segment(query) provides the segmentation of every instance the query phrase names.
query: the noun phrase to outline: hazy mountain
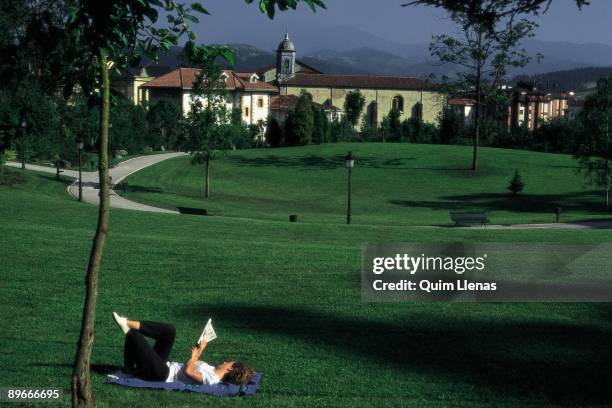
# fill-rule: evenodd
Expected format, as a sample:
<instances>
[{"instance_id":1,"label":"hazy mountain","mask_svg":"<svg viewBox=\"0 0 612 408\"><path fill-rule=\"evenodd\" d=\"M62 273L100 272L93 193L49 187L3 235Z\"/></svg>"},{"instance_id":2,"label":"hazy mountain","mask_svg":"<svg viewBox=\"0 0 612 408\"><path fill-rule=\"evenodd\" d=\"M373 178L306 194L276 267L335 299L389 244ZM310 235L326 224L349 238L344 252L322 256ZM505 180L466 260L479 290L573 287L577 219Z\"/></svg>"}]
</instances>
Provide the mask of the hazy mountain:
<instances>
[{"instance_id":1,"label":"hazy mountain","mask_svg":"<svg viewBox=\"0 0 612 408\"><path fill-rule=\"evenodd\" d=\"M351 28L339 28L313 32L307 37L294 40L296 46L298 59L326 73L353 74L401 75L423 77L432 73L439 77L443 74L449 74L456 71L457 67L450 64L440 65L428 53L428 44L403 45L398 41L389 41L363 31ZM551 42L535 40L527 40L523 46L530 55L543 54L544 57L539 65L535 60L526 67L510 71L510 76L525 75L535 75L555 71L570 70L588 67L601 67L612 66L612 47L601 44L576 44L565 42ZM237 51L237 63L234 69L241 71L253 71L264 66L275 63L275 52L263 50L249 44L230 44ZM177 67L186 64L181 48L175 46L169 54L161 57L159 66Z\"/></svg>"},{"instance_id":2,"label":"hazy mountain","mask_svg":"<svg viewBox=\"0 0 612 408\"><path fill-rule=\"evenodd\" d=\"M296 29L291 35L298 52L303 55L315 54L323 50L343 52L350 50L364 48L374 49L404 58L415 63L419 63L430 57L429 48L429 42L415 43L408 38L400 38L386 39L356 28L339 26L316 31ZM523 45L527 52L533 55L541 53L550 61L562 61L583 66L607 66L612 65L612 46L597 43L577 44L564 41L555 42L551 41L543 41L535 39L526 39Z\"/></svg>"},{"instance_id":3,"label":"hazy mountain","mask_svg":"<svg viewBox=\"0 0 612 408\"><path fill-rule=\"evenodd\" d=\"M317 53L322 50L344 52L355 49L373 49L408 59L416 63L422 61L425 57L429 56L428 48L429 44L423 43L411 44L409 39L386 39L356 28L339 26L341 27L330 28L313 31L312 29L304 33L298 31L290 34L298 52L304 55L309 55Z\"/></svg>"},{"instance_id":4,"label":"hazy mountain","mask_svg":"<svg viewBox=\"0 0 612 408\"><path fill-rule=\"evenodd\" d=\"M442 65L429 55L428 44L402 45L391 41L382 40L371 34L354 29L341 30L341 33L348 33L346 37L331 34L331 32L314 33L308 40L309 47L301 47L296 40L297 58L316 68L327 73L425 76L432 73L438 76L455 72L458 68L450 64ZM529 40L524 43L525 50L534 57L532 62L523 68L510 70L510 77L521 74L532 75L554 71L574 69L586 67L612 66L612 47L601 44L575 44L564 42L548 42L536 40ZM275 61L275 54L248 45L232 45L237 49L238 59L237 68L241 70L252 70ZM328 48L308 52L303 50L323 46ZM540 62L535 61L538 53L544 55ZM322 38L329 38L325 42Z\"/></svg>"}]
</instances>

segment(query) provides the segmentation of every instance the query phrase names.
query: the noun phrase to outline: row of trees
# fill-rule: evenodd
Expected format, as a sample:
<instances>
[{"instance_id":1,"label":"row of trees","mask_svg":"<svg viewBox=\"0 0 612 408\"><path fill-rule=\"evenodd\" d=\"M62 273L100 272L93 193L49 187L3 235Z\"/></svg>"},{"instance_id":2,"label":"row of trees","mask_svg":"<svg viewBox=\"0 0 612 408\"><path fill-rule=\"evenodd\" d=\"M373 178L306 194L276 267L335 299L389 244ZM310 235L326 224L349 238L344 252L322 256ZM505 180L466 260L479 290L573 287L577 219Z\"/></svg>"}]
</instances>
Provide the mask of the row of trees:
<instances>
[{"instance_id":1,"label":"row of trees","mask_svg":"<svg viewBox=\"0 0 612 408\"><path fill-rule=\"evenodd\" d=\"M364 99L360 91L350 91L345 104L345 115L342 120L330 122L325 112L317 105L313 103L311 95L305 92L301 94L296 107L288 112L285 121L280 121L275 117L271 117L268 123L265 142L271 147L289 146L341 142L393 142L447 144L467 145L473 143L474 124L467 124L462 114L450 108L446 109L441 112L436 124L425 122L415 117L402 120L402 113L397 109L392 109L379 124L370 124L367 115L363 115ZM480 145L487 146L561 153L573 153L575 144L579 142L580 122L559 118L544 123L536 130L530 133L526 127L520 127L512 130L508 128L506 115L493 113L482 118L479 131Z\"/></svg>"},{"instance_id":2,"label":"row of trees","mask_svg":"<svg viewBox=\"0 0 612 408\"><path fill-rule=\"evenodd\" d=\"M20 158L23 152L26 161L37 162L60 160L76 163L78 155L75 145L75 141L83 141L94 162L98 150L100 118L99 113L99 97L86 98L81 95L76 95L67 100L63 98L44 94L35 83L19 89L18 98L11 98L8 93L0 91L0 126L5 154L7 158ZM109 135L111 152L125 151L129 154L137 154L149 151L168 150L179 150L185 146L184 122L178 108L169 102L161 101L150 106L136 105L120 96L111 97ZM25 128L19 126L22 121L26 124Z\"/></svg>"},{"instance_id":3,"label":"row of trees","mask_svg":"<svg viewBox=\"0 0 612 408\"><path fill-rule=\"evenodd\" d=\"M5 157L9 159L21 158L22 152L28 162L46 162L58 160L76 164L78 154L75 145L75 141L83 141L86 153L84 163L97 162L100 120L99 109L99 98L95 95L88 98L81 95L75 95L67 99L53 95L45 95L35 83L19 89L18 98L11 98L8 93L0 91L0 126ZM109 120L109 147L112 159L116 154L139 154L153 151L176 150L199 150L198 141L200 137L197 130L203 129L200 120L191 114L184 117L177 106L165 100L158 101L150 105L145 104L137 105L120 95L114 95L110 97ZM257 142L256 135L262 132L255 126L246 126L241 120L239 110L227 113L224 127L230 130L221 148L252 148ZM20 125L22 120L27 124L24 130Z\"/></svg>"}]
</instances>

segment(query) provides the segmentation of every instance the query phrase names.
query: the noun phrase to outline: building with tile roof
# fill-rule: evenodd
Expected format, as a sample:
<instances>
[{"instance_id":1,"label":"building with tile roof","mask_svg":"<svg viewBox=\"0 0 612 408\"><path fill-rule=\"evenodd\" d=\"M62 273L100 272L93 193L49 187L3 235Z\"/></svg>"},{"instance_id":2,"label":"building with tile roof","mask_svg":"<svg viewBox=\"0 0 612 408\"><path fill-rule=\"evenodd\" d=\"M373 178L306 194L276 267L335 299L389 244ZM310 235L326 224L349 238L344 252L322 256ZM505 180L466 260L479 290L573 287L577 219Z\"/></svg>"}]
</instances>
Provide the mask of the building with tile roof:
<instances>
[{"instance_id":1,"label":"building with tile roof","mask_svg":"<svg viewBox=\"0 0 612 408\"><path fill-rule=\"evenodd\" d=\"M569 91L553 92L538 89L535 84L519 82L515 88L508 88L507 91L509 95L510 103L507 108L508 126L511 130L521 127L525 127L531 131L539 128L544 123L558 117L569 117L569 103L574 99L574 93Z\"/></svg>"},{"instance_id":2,"label":"building with tile roof","mask_svg":"<svg viewBox=\"0 0 612 408\"><path fill-rule=\"evenodd\" d=\"M237 109L241 111L243 121L248 124L256 124L265 125L268 117L271 97L278 93L278 88L271 84L261 81L258 75L253 72L246 73L229 70L224 70L222 74L225 81L225 89L227 93L227 106L229 110ZM193 68L178 68L166 74L153 79L140 86L140 89L145 93L143 98L151 104L164 99L174 104L185 114L189 111L192 100L194 83L202 70Z\"/></svg>"},{"instance_id":3,"label":"building with tile roof","mask_svg":"<svg viewBox=\"0 0 612 408\"><path fill-rule=\"evenodd\" d=\"M312 97L313 101L321 105L327 104L331 106L344 107L345 100L348 92L358 89L365 98L364 121L370 125L379 125L385 116L394 108L400 110L400 120L414 118L432 123L436 123L444 107L445 98L435 85L429 82L415 77L367 75L342 75L324 74L317 71L298 67L296 56L297 52L287 33L285 38L279 45L277 52L277 60L276 77L272 80L270 75L266 76L266 81L278 86L280 95L290 95L299 96L303 91L309 93Z\"/></svg>"}]
</instances>

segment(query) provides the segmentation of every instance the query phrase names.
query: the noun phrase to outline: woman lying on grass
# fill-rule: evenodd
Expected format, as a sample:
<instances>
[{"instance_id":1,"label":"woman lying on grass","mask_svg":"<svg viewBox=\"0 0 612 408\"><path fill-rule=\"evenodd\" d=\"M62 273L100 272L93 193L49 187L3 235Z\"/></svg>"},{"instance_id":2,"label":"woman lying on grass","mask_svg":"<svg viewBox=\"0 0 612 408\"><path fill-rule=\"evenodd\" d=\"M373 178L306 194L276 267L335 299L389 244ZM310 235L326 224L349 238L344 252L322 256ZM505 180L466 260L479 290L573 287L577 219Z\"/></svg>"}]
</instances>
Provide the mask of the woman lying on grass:
<instances>
[{"instance_id":1,"label":"woman lying on grass","mask_svg":"<svg viewBox=\"0 0 612 408\"><path fill-rule=\"evenodd\" d=\"M211 385L223 382L239 385L245 385L249 383L255 371L239 361L224 362L216 366L212 366L198 359L208 344L203 341L191 348L191 356L185 364L167 361L175 339L176 331L175 327L167 323L130 320L113 312L113 318L125 335L123 371L145 380L170 382L177 381L189 383L193 382ZM155 344L152 348L146 340L145 336L155 340Z\"/></svg>"}]
</instances>

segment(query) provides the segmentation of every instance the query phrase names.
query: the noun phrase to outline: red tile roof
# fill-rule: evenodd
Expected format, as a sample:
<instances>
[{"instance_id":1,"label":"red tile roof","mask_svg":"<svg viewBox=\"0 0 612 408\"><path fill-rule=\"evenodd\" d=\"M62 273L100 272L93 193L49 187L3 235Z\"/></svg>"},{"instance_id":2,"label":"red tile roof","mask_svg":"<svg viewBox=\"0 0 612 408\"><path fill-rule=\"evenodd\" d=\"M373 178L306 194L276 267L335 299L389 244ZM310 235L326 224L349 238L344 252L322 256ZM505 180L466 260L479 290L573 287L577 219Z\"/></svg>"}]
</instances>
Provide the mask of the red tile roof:
<instances>
[{"instance_id":1,"label":"red tile roof","mask_svg":"<svg viewBox=\"0 0 612 408\"><path fill-rule=\"evenodd\" d=\"M431 90L438 87L433 84L414 77L381 76L369 75L339 75L317 74L318 75L297 73L295 76L283 82L281 86L326 87L339 88L384 89L411 90Z\"/></svg>"},{"instance_id":2,"label":"red tile roof","mask_svg":"<svg viewBox=\"0 0 612 408\"><path fill-rule=\"evenodd\" d=\"M179 68L175 70L154 79L146 83L141 87L150 88L167 88L192 89L197 77L201 71L200 69L188 68ZM226 77L226 90L253 91L278 92L278 88L274 86L261 81L251 82L249 80L253 73L239 73L229 70L224 70Z\"/></svg>"},{"instance_id":3,"label":"red tile roof","mask_svg":"<svg viewBox=\"0 0 612 408\"><path fill-rule=\"evenodd\" d=\"M324 74L321 71L313 67L306 64L302 61L298 59L296 61L296 65L299 65L303 68L297 72L307 74ZM269 64L256 70L256 72L260 73L264 73L266 72L277 68L277 63L272 63L274 64Z\"/></svg>"}]
</instances>

